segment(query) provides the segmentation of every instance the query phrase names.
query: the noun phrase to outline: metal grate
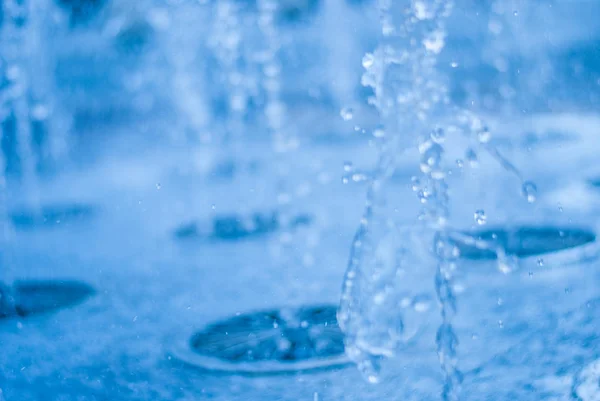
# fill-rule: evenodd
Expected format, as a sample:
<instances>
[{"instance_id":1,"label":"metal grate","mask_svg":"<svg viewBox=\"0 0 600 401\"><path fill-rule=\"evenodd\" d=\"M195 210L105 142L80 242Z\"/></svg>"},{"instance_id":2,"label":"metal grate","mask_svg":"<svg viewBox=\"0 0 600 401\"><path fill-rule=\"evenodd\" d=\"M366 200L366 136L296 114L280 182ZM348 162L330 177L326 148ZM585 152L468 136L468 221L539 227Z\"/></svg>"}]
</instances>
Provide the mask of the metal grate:
<instances>
[{"instance_id":1,"label":"metal grate","mask_svg":"<svg viewBox=\"0 0 600 401\"><path fill-rule=\"evenodd\" d=\"M595 242L597 236L591 231L580 228L556 227L539 227L523 226L510 229L499 228L467 233L456 238L455 243L459 250L461 258L473 260L488 260L497 258L497 250L501 249L508 255L524 258L558 252L584 246Z\"/></svg>"},{"instance_id":2,"label":"metal grate","mask_svg":"<svg viewBox=\"0 0 600 401\"><path fill-rule=\"evenodd\" d=\"M78 204L57 204L44 206L39 209L20 208L10 213L11 219L14 226L21 229L32 229L42 227L48 227L64 225L90 218L95 212L94 208L90 205Z\"/></svg>"},{"instance_id":3,"label":"metal grate","mask_svg":"<svg viewBox=\"0 0 600 401\"><path fill-rule=\"evenodd\" d=\"M312 219L307 215L300 215L293 217L290 221L286 222L281 221L279 214L275 212L268 212L266 213L255 213L248 216L230 215L223 215L214 217L211 223L203 225L195 222L179 227L175 232L175 237L179 239L198 239L202 238L211 240L222 241L235 241L258 238L276 231L280 229L294 229L300 226L308 225Z\"/></svg>"},{"instance_id":4,"label":"metal grate","mask_svg":"<svg viewBox=\"0 0 600 401\"><path fill-rule=\"evenodd\" d=\"M32 280L30 281L17 281L11 287L5 286L0 286L0 318L19 317L26 317L31 315L51 312L72 306L80 303L93 294L94 290L86 284L73 281L54 281Z\"/></svg>"},{"instance_id":5,"label":"metal grate","mask_svg":"<svg viewBox=\"0 0 600 401\"><path fill-rule=\"evenodd\" d=\"M308 306L299 308L288 308L263 311L236 316L226 320L208 325L205 329L194 334L183 349L175 355L181 360L201 369L239 374L275 374L329 368L344 365L348 363L344 353L343 335L337 323L335 306Z\"/></svg>"}]
</instances>

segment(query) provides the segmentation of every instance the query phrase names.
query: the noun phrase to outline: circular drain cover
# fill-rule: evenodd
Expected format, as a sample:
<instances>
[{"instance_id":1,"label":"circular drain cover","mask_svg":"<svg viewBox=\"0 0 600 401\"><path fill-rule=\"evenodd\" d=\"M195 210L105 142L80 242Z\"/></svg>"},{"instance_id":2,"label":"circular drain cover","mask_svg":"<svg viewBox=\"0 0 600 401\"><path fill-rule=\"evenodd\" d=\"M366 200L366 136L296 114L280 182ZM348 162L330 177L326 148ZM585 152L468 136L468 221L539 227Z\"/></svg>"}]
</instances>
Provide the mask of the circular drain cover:
<instances>
[{"instance_id":1,"label":"circular drain cover","mask_svg":"<svg viewBox=\"0 0 600 401\"><path fill-rule=\"evenodd\" d=\"M235 374L258 375L277 374L338 367L349 363L344 353L343 335L337 323L336 316L337 306L312 306L263 311L236 316L229 319L208 325L205 329L196 333L181 347L174 352L174 356L185 363L206 370Z\"/></svg>"},{"instance_id":2,"label":"circular drain cover","mask_svg":"<svg viewBox=\"0 0 600 401\"><path fill-rule=\"evenodd\" d=\"M455 238L455 243L459 249L461 258L473 260L488 260L497 258L496 249L503 249L506 254L524 258L562 251L581 247L595 242L596 237L593 232L579 228L553 227L531 227L524 226L511 229L500 228L467 233L465 235L469 240L465 242L464 238Z\"/></svg>"},{"instance_id":3,"label":"circular drain cover","mask_svg":"<svg viewBox=\"0 0 600 401\"><path fill-rule=\"evenodd\" d=\"M91 217L94 212L93 206L78 204L56 204L43 206L39 208L24 208L16 210L11 213L11 219L14 226L23 229L31 229L39 227L45 227L58 226L62 224L66 224L85 219Z\"/></svg>"},{"instance_id":4,"label":"circular drain cover","mask_svg":"<svg viewBox=\"0 0 600 401\"><path fill-rule=\"evenodd\" d=\"M72 281L51 281L34 280L30 281L16 281L12 287L0 286L0 318L4 318L16 316L24 317L35 314L45 313L69 307L78 304L94 293L94 290L89 286L83 283Z\"/></svg>"},{"instance_id":5,"label":"circular drain cover","mask_svg":"<svg viewBox=\"0 0 600 401\"><path fill-rule=\"evenodd\" d=\"M311 218L307 215L302 214L294 217L288 222L284 223L280 221L280 216L275 212L268 213L254 213L248 216L234 215L226 215L213 217L212 224L201 224L194 222L179 227L175 232L175 237L179 239L184 239L203 238L222 241L236 241L255 238L274 232L281 228L295 228L301 226L310 224Z\"/></svg>"}]
</instances>

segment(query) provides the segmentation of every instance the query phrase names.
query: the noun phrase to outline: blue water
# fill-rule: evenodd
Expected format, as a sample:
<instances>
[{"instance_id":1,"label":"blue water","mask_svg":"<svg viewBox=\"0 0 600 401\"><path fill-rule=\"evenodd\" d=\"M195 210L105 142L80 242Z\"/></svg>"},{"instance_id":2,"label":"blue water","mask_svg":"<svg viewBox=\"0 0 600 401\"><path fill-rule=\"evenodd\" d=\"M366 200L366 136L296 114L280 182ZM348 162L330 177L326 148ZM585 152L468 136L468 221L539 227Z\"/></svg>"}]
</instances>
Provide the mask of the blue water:
<instances>
[{"instance_id":1,"label":"blue water","mask_svg":"<svg viewBox=\"0 0 600 401\"><path fill-rule=\"evenodd\" d=\"M220 66L207 40L211 3L189 1L120 3L108 1L62 1L45 3L53 10L42 29L49 68L30 83L44 82L59 117L69 121L68 154L55 158L50 153L48 128L40 127L33 136L36 180L24 180L23 155L18 152L18 133L9 117L4 124L2 146L6 164L5 217L0 256L0 281L10 286L27 280L76 281L90 286L95 292L75 303L41 313L0 319L0 400L439 400L444 378L436 354L435 335L440 319L433 280L434 266L417 266L407 285L420 295L399 307L407 321L399 354L383 362L381 383L370 384L346 361L315 369L289 369L281 374L249 374L227 364L228 373L182 360L180 350L196 332L209 325L248 313L311 305L337 305L352 240L365 206L366 181L343 183L344 166L350 160L355 171L371 172L378 154L369 134L379 124L377 113L365 103L370 92L360 85L361 58L378 44L378 13L373 1L318 1L285 1L289 8L275 18L281 44L281 95L290 132L300 139L300 146L283 160L274 153L263 111L265 95L251 89L241 135L233 147L222 141L224 123L230 116L226 85L216 80ZM511 1L501 21L505 29L494 40L490 26L495 19L491 6L460 0L448 22L449 35L438 66L448 79L452 101L484 115L494 134L493 142L539 190L534 204L521 196L521 183L484 153L475 169L450 163L450 223L464 231L521 225L585 230L585 239L598 233L600 122L600 42L599 3L595 1ZM573 249L550 249L557 242L567 248L569 240L543 238L528 245L548 252L523 258L517 271L504 275L490 258L462 260L455 278L458 365L463 374L462 397L469 400L599 400L597 361L600 357L600 278L595 240ZM418 174L418 151L404 153L386 191L396 220L413 224L422 206L411 188L411 176ZM251 21L257 11L253 2L241 2L245 52L261 44ZM463 159L464 138L446 142L448 160ZM305 334L286 317L286 335L301 344ZM475 210L485 210L486 224L480 227L473 219ZM191 91L182 92L173 79L176 70ZM310 359L312 354L301 348L286 358ZM515 93L505 98L498 93L501 86L511 85ZM316 352L336 354L338 348L314 345ZM339 117L343 107L352 107L352 120ZM185 108L197 98L204 102L202 110ZM497 72L498 57L507 65L507 73ZM199 114L206 116L205 126L198 128Z\"/></svg>"}]
</instances>

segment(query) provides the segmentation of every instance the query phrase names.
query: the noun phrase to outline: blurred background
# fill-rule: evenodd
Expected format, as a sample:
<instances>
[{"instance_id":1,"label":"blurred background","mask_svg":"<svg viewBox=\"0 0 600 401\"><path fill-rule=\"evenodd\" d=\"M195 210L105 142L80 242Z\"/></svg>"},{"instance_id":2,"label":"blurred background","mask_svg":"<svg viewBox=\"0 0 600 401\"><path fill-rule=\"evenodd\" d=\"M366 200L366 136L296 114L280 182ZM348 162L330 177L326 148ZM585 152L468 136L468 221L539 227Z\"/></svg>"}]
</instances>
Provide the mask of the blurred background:
<instances>
[{"instance_id":1,"label":"blurred background","mask_svg":"<svg viewBox=\"0 0 600 401\"><path fill-rule=\"evenodd\" d=\"M347 360L335 314L355 232L359 226L380 146L381 118L368 99L376 94L360 81L369 61L364 58L381 43L380 8L375 0L0 0L0 391L0 400L294 400L439 399L444 380L435 346L435 331L440 322L432 271L418 268L405 282L412 295L398 295L395 307L406 318L401 350L388 361L379 385L369 384ZM464 230L509 226L558 227L558 240L536 233L518 240L522 265L514 274L501 274L492 262L475 259L460 265L455 286L457 301L458 364L463 372L463 395L473 400L548 400L597 400L600 315L595 231L598 225L600 126L600 3L596 0L455 0L437 67L453 107L481 116L492 133L492 147L518 168L521 181L490 152L474 153L464 137L446 139L451 225ZM386 215L399 224L414 224L422 206L412 177L419 175L419 152L405 151L385 189ZM522 179L535 183L534 203L522 197Z\"/></svg>"}]
</instances>

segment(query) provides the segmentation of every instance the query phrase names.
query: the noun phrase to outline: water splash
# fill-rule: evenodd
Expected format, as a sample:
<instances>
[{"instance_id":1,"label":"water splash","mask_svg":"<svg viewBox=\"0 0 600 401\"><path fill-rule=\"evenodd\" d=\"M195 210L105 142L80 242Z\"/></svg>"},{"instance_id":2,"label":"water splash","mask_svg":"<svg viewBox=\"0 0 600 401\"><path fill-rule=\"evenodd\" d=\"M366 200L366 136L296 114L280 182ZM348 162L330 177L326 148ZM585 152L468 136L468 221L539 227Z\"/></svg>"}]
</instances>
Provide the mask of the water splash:
<instances>
[{"instance_id":1,"label":"water splash","mask_svg":"<svg viewBox=\"0 0 600 401\"><path fill-rule=\"evenodd\" d=\"M452 318L455 312L455 299L452 289L452 279L458 253L445 233L448 211L448 197L445 171L442 163L445 134L443 127L432 125L430 118L448 104L447 91L436 70L436 60L445 42L444 18L449 15L452 5L450 1L410 1L410 9L386 0L378 2L381 13L382 39L378 49L362 58L366 70L362 80L363 85L370 86L376 94L368 101L378 109L386 134L380 137L380 157L368 191L366 208L352 245L350 259L343 286L338 320L346 335L346 351L370 382L378 382L379 358L392 356L398 347L404 323L394 303L398 301L393 295L398 293L398 272L404 269L411 270L428 262L427 258L417 250L429 248L421 244L427 237L432 240L437 267L435 287L441 305L443 322L438 331L437 341L440 363L445 374L444 399L453 400L458 398L461 376L456 366L456 336L452 327ZM414 244L416 227L402 230L385 214L386 199L382 192L383 186L396 169L396 158L400 151L414 144L416 138L421 157L420 166L422 178L413 180L412 185L423 205L422 219L426 224L426 232L418 237L421 246ZM411 248L405 249L406 244L411 244Z\"/></svg>"}]
</instances>

